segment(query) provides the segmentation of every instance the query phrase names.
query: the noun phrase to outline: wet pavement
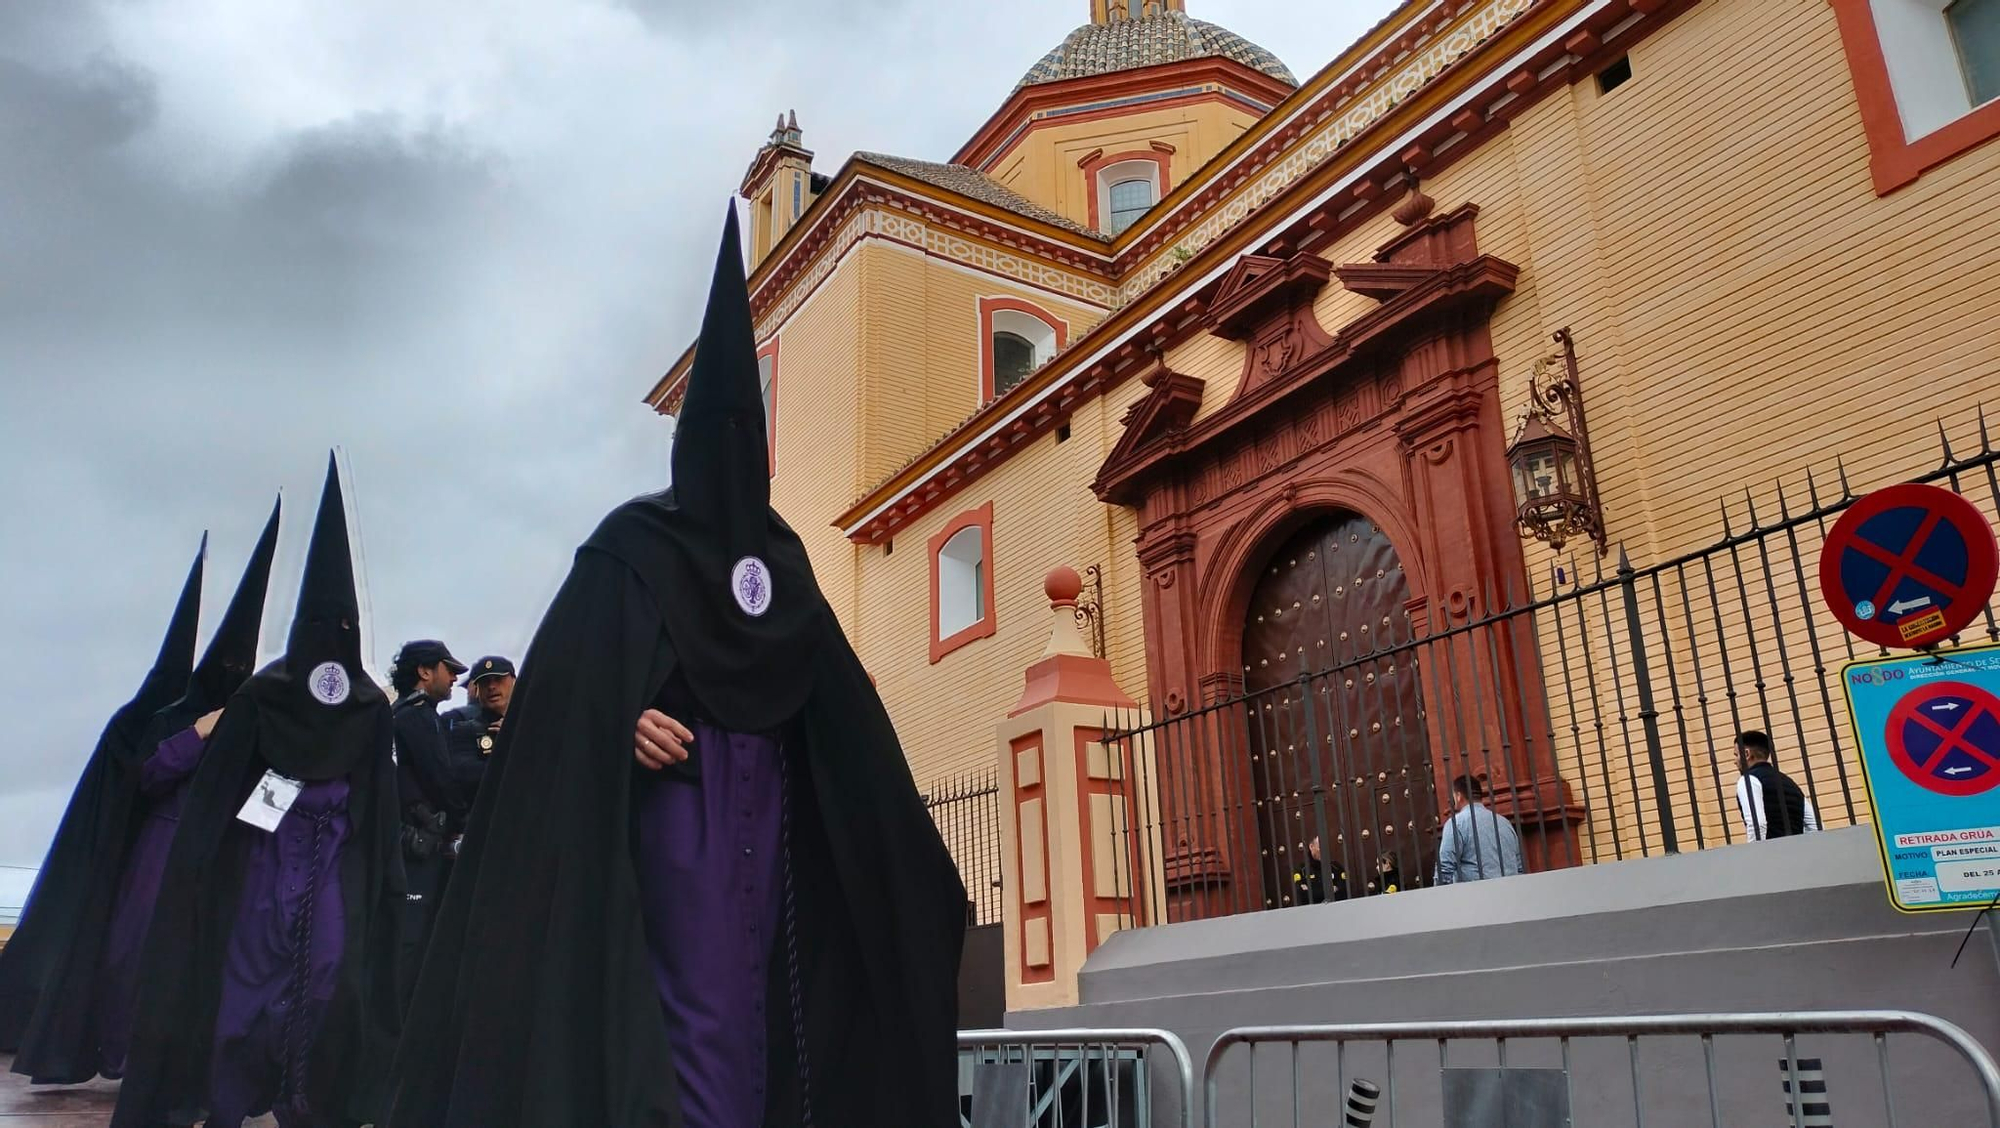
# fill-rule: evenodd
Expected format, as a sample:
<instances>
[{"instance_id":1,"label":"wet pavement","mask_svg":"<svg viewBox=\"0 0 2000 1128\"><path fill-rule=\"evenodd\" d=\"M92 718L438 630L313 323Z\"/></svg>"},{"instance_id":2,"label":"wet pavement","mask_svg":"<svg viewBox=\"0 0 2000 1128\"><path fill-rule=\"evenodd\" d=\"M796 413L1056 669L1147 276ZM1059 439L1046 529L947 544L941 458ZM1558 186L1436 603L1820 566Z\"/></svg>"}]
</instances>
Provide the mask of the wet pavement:
<instances>
[{"instance_id":1,"label":"wet pavement","mask_svg":"<svg viewBox=\"0 0 2000 1128\"><path fill-rule=\"evenodd\" d=\"M11 1064L11 1057L0 1055L0 1128L104 1128L109 1122L116 1099L117 1083L100 1080L81 1086L59 1087L31 1087L26 1078L6 1070ZM255 1128L271 1128L276 1122L268 1117L249 1122Z\"/></svg>"}]
</instances>

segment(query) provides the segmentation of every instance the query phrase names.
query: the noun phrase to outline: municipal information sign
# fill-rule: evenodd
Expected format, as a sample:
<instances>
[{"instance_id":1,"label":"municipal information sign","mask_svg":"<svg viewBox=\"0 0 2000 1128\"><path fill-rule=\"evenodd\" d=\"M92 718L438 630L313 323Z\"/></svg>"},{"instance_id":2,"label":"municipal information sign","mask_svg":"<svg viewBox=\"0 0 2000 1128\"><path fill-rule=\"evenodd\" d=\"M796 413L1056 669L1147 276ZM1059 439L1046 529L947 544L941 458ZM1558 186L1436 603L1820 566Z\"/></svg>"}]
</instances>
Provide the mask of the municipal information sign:
<instances>
[{"instance_id":1,"label":"municipal information sign","mask_svg":"<svg viewBox=\"0 0 2000 1128\"><path fill-rule=\"evenodd\" d=\"M2000 895L2000 646L1986 646L1928 655L1864 660L1847 664L1842 674L1892 904L1906 912L1982 908Z\"/></svg>"}]
</instances>

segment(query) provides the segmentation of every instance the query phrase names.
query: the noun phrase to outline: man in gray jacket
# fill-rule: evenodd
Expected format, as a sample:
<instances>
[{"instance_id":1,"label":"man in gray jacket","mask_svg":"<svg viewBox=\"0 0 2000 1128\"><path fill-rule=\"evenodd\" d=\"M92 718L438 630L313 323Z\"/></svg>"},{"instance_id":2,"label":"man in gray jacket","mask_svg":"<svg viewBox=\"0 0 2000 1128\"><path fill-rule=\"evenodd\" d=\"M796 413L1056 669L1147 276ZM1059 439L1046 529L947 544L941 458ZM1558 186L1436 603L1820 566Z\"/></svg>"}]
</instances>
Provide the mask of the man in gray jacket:
<instances>
[{"instance_id":1,"label":"man in gray jacket","mask_svg":"<svg viewBox=\"0 0 2000 1128\"><path fill-rule=\"evenodd\" d=\"M1469 774L1456 777L1452 783L1454 814L1444 823L1439 849L1435 885L1445 885L1525 873L1519 836L1512 824L1484 805L1485 794L1482 782Z\"/></svg>"}]
</instances>

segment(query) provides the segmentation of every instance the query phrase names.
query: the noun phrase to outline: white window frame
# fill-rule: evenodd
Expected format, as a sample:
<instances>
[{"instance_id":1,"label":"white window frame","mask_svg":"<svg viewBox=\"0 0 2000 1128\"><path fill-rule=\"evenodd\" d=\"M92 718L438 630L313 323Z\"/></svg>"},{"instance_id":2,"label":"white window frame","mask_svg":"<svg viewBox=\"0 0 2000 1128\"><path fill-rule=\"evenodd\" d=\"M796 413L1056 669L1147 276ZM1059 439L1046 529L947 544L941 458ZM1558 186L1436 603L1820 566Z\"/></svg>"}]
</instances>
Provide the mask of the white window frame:
<instances>
[{"instance_id":1,"label":"white window frame","mask_svg":"<svg viewBox=\"0 0 2000 1128\"><path fill-rule=\"evenodd\" d=\"M1150 207L1158 204L1162 195L1159 162L1143 159L1132 159L1109 164L1098 171L1096 179L1098 210L1106 234L1115 235L1124 229L1112 227L1112 215L1110 189L1113 184L1136 180L1144 180L1150 184L1152 195Z\"/></svg>"},{"instance_id":2,"label":"white window frame","mask_svg":"<svg viewBox=\"0 0 2000 1128\"><path fill-rule=\"evenodd\" d=\"M985 605L985 571L988 566L985 530L982 524L975 523L957 531L938 549L936 562L938 611L935 629L939 640L947 640L983 622L992 610Z\"/></svg>"},{"instance_id":3,"label":"white window frame","mask_svg":"<svg viewBox=\"0 0 2000 1128\"><path fill-rule=\"evenodd\" d=\"M997 309L990 312L987 330L989 336L988 347L993 360L992 378L994 396L1004 394L1004 390L999 387L1000 379L997 343L991 339L1004 332L1011 333L1028 340L1033 350L1030 373L1045 365L1055 356L1058 345L1058 328L1044 319L1018 309Z\"/></svg>"},{"instance_id":4,"label":"white window frame","mask_svg":"<svg viewBox=\"0 0 2000 1128\"><path fill-rule=\"evenodd\" d=\"M1970 78L1964 71L1956 43L1944 12L1952 0L1868 0L1906 141L1911 143L1963 117L1984 104L1972 102Z\"/></svg>"}]
</instances>

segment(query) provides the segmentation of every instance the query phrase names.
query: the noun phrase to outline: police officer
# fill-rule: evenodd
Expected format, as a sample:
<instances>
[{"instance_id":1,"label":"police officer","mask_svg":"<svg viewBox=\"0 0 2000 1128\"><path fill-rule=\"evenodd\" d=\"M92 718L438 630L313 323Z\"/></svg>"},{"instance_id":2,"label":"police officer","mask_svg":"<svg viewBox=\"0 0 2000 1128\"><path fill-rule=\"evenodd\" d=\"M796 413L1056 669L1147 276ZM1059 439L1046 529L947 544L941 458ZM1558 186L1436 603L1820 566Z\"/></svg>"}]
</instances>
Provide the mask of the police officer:
<instances>
[{"instance_id":1,"label":"police officer","mask_svg":"<svg viewBox=\"0 0 2000 1128\"><path fill-rule=\"evenodd\" d=\"M448 783L445 808L454 857L508 707L515 678L515 666L504 656L490 655L474 661L463 682L469 699L466 705L444 712Z\"/></svg>"},{"instance_id":2,"label":"police officer","mask_svg":"<svg viewBox=\"0 0 2000 1128\"><path fill-rule=\"evenodd\" d=\"M422 639L405 643L392 662L391 679L397 698L393 709L399 800L402 815L401 842L408 887L398 921L398 956L395 974L399 1004L406 1007L413 993L437 904L443 893L449 865L447 803L449 776L444 723L436 708L451 695L457 676L467 670L440 640Z\"/></svg>"}]
</instances>

